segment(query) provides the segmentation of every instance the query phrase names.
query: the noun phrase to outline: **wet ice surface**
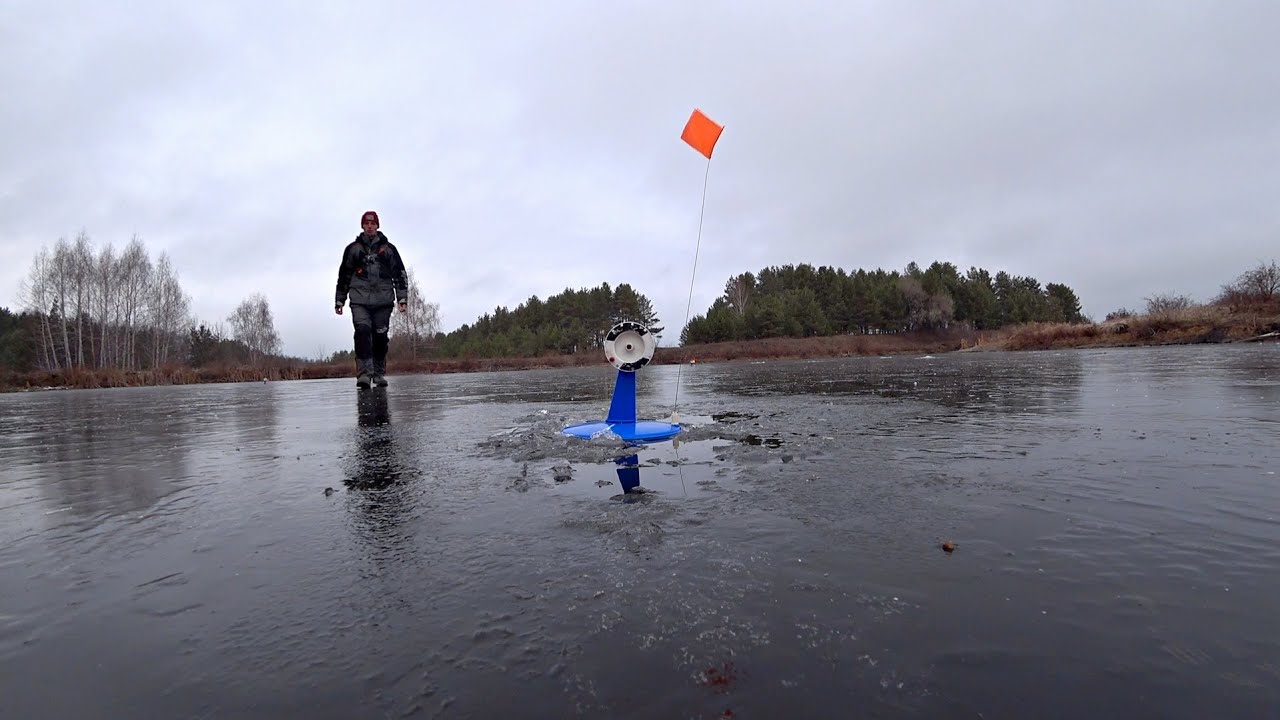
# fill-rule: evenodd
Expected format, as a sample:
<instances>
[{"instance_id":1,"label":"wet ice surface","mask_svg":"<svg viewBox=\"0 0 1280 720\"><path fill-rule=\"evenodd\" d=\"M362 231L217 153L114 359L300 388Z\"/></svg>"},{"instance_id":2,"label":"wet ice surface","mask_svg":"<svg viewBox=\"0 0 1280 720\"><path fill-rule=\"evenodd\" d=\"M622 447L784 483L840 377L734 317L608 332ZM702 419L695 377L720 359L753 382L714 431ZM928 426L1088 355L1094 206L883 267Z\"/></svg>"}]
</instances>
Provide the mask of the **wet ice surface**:
<instances>
[{"instance_id":1,"label":"wet ice surface","mask_svg":"<svg viewBox=\"0 0 1280 720\"><path fill-rule=\"evenodd\" d=\"M6 717L596 717L747 718L784 717L1273 717L1280 704L1280 639L1274 605L1280 594L1280 347L1272 345L746 363L646 368L639 377L640 416L664 420L671 412L679 373L680 439L641 448L561 437L561 426L603 418L613 383L613 368L393 378L390 389L360 392L347 380L9 395L0 399L0 714ZM623 493L621 484L638 476L642 492Z\"/></svg>"}]
</instances>

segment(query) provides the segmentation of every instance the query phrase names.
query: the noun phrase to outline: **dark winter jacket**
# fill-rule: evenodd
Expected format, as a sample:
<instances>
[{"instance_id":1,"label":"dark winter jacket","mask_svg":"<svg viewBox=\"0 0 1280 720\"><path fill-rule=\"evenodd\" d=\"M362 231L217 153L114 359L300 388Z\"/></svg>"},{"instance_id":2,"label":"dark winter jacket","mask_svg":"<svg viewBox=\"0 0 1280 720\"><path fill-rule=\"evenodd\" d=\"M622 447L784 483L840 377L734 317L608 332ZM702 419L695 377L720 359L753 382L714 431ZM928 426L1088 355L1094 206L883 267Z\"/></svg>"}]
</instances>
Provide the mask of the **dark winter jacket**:
<instances>
[{"instance_id":1,"label":"dark winter jacket","mask_svg":"<svg viewBox=\"0 0 1280 720\"><path fill-rule=\"evenodd\" d=\"M381 307L394 305L399 298L402 302L407 299L407 275L405 267L395 246L380 231L372 238L361 233L345 248L336 283L335 306L341 306L346 302L349 294L351 304Z\"/></svg>"}]
</instances>

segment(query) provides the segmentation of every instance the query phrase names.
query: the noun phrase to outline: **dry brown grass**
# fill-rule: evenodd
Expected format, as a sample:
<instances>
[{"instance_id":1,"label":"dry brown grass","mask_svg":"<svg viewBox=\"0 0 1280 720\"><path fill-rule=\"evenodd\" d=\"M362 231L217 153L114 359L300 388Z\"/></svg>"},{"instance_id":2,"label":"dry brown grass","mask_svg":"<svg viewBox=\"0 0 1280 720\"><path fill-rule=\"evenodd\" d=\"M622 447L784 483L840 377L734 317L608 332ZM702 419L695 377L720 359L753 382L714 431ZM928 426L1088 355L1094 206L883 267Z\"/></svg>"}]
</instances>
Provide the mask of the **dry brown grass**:
<instances>
[{"instance_id":1,"label":"dry brown grass","mask_svg":"<svg viewBox=\"0 0 1280 720\"><path fill-rule=\"evenodd\" d=\"M355 377L355 366L347 363L331 364L278 363L273 365L257 367L220 366L203 368L171 367L155 370L129 371L114 369L77 369L62 371L35 371L27 373L0 371L0 391L14 391L53 388L87 389L211 383L230 383ZM513 358L429 360L388 362L388 374L422 374L495 371L579 366L603 363L605 358L599 352L569 356L550 356L535 358Z\"/></svg>"},{"instance_id":2,"label":"dry brown grass","mask_svg":"<svg viewBox=\"0 0 1280 720\"><path fill-rule=\"evenodd\" d=\"M174 367L155 370L128 371L117 369L76 369L61 371L36 371L24 374L12 373L0 378L0 389L13 390L47 388L67 388L88 389L229 382L261 381L265 377L273 380L300 379L305 375L294 368L197 368Z\"/></svg>"},{"instance_id":3,"label":"dry brown grass","mask_svg":"<svg viewBox=\"0 0 1280 720\"><path fill-rule=\"evenodd\" d=\"M1033 323L1017 327L999 345L998 350L1038 350L1075 347L1101 347L1153 345L1219 343L1245 340L1280 328L1280 316L1257 312L1232 312L1218 306L1200 306L1152 315L1135 316L1098 324Z\"/></svg>"}]
</instances>

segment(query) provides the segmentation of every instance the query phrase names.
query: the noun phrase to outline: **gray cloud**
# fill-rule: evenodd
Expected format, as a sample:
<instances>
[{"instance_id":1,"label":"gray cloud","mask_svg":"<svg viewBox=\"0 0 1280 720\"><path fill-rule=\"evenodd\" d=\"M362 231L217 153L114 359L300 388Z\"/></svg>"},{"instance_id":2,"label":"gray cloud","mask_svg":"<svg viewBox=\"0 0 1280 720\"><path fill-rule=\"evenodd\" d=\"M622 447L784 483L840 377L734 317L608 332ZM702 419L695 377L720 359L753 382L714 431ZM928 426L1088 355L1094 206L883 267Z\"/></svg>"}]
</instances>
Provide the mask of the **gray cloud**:
<instances>
[{"instance_id":1,"label":"gray cloud","mask_svg":"<svg viewBox=\"0 0 1280 720\"><path fill-rule=\"evenodd\" d=\"M1272 207L1280 187L1280 52L1273 48L1280 7L1266 2L994 3L474 3L467 10L410 4L131 4L128 12L89 3L17 3L0 10L0 77L10 99L0 112L0 249L11 259L0 271L0 304L18 305L17 289L37 248L85 228L96 241L123 245L134 234L171 256L203 320L218 321L252 291L268 294L288 352L308 356L350 345L349 321L328 309L337 260L363 209L376 208L450 329L495 308L577 287L628 282L653 299L673 336L687 309L705 161L677 139L691 108L700 107L727 126L711 166L692 313L704 311L730 275L786 262L889 269L941 259L1067 283L1095 317L1159 291L1185 292L1202 301L1258 260L1274 258L1280 221Z\"/></svg>"}]
</instances>

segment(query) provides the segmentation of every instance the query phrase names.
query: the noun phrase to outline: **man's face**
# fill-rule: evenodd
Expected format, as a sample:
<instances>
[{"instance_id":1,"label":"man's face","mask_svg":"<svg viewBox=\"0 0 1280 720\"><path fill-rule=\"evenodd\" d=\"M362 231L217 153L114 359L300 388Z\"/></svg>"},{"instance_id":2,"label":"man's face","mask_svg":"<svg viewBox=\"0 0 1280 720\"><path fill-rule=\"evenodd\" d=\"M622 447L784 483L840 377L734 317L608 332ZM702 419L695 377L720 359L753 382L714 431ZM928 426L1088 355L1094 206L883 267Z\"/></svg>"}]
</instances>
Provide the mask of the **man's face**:
<instances>
[{"instance_id":1,"label":"man's face","mask_svg":"<svg viewBox=\"0 0 1280 720\"><path fill-rule=\"evenodd\" d=\"M373 235L377 231L378 225L371 219L366 218L362 222L362 227L365 234Z\"/></svg>"}]
</instances>

